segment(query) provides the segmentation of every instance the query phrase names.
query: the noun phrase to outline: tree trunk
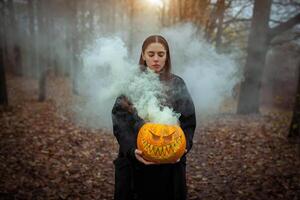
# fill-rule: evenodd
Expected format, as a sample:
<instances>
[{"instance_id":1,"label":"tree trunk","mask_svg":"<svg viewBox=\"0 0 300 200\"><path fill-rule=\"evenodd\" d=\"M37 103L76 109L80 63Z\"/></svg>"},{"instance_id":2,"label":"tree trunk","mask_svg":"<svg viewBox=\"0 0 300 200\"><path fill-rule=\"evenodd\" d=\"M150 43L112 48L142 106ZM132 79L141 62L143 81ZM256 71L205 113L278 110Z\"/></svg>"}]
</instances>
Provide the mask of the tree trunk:
<instances>
[{"instance_id":1,"label":"tree trunk","mask_svg":"<svg viewBox=\"0 0 300 200\"><path fill-rule=\"evenodd\" d=\"M200 26L204 26L206 22L208 17L207 15L210 3L211 3L210 0L204 0L200 1L197 1L197 7L196 5L197 13L197 24Z\"/></svg>"},{"instance_id":2,"label":"tree trunk","mask_svg":"<svg viewBox=\"0 0 300 200\"><path fill-rule=\"evenodd\" d=\"M38 82L39 88L38 101L44 101L46 98L46 57L45 59L46 53L45 48L42 41L45 40L45 32L46 24L44 8L45 8L45 0L39 0L37 4L39 6L37 7L38 13L38 17L37 15L38 21L38 36L39 34L38 41L38 46L40 51L38 60L39 70L39 77Z\"/></svg>"},{"instance_id":3,"label":"tree trunk","mask_svg":"<svg viewBox=\"0 0 300 200\"><path fill-rule=\"evenodd\" d=\"M256 0L254 3L252 23L248 42L247 55L246 63L244 71L244 80L241 85L241 89L239 99L237 111L238 114L242 114L259 113L259 104L260 90L261 80L267 52L268 46L268 33L269 27L268 25L272 0Z\"/></svg>"},{"instance_id":4,"label":"tree trunk","mask_svg":"<svg viewBox=\"0 0 300 200\"><path fill-rule=\"evenodd\" d=\"M218 18L217 28L216 39L215 38L216 44L216 48L219 52L222 44L223 25L224 15L226 7L225 6L225 0L221 0L217 2L219 3L218 5L219 9Z\"/></svg>"},{"instance_id":5,"label":"tree trunk","mask_svg":"<svg viewBox=\"0 0 300 200\"><path fill-rule=\"evenodd\" d=\"M8 101L6 83L5 73L4 60L4 38L3 40L5 33L5 26L1 26L0 29L0 105L8 106ZM0 24L3 25L4 25L4 2L2 1L0 1L1 14L0 15Z\"/></svg>"},{"instance_id":6,"label":"tree trunk","mask_svg":"<svg viewBox=\"0 0 300 200\"><path fill-rule=\"evenodd\" d=\"M72 81L73 85L72 89L74 94L78 95L79 94L78 87L78 74L80 62L79 57L79 36L78 32L77 25L78 20L77 19L78 1L76 0L71 3L71 11L72 21L71 25L72 33L72 40L71 38L72 46L72 53L73 57L72 58L73 62L72 71L73 71L72 76Z\"/></svg>"},{"instance_id":7,"label":"tree trunk","mask_svg":"<svg viewBox=\"0 0 300 200\"><path fill-rule=\"evenodd\" d=\"M134 0L129 0L129 22L130 26L129 37L128 46L129 56L132 56L134 35L134 21L135 11L135 7Z\"/></svg>"},{"instance_id":8,"label":"tree trunk","mask_svg":"<svg viewBox=\"0 0 300 200\"><path fill-rule=\"evenodd\" d=\"M166 9L167 11L166 7L166 3L167 2L163 1L163 5L161 11L161 24L163 27L168 25L167 21L166 23L166 17L167 19L166 14L167 14ZM170 17L169 15L168 17Z\"/></svg>"},{"instance_id":9,"label":"tree trunk","mask_svg":"<svg viewBox=\"0 0 300 200\"><path fill-rule=\"evenodd\" d=\"M2 10L0 15L2 15L1 17L3 25L2 27L3 27L3 59L4 64L6 71L8 68L10 63L9 62L9 52L8 47L9 43L8 41L9 39L8 34L9 36L8 29L9 25L8 24L8 18L5 14L5 2L4 0L0 0L1 4L3 5L2 8L4 10Z\"/></svg>"},{"instance_id":10,"label":"tree trunk","mask_svg":"<svg viewBox=\"0 0 300 200\"><path fill-rule=\"evenodd\" d=\"M89 9L89 14L88 19L89 27L89 31L91 35L92 38L95 31L94 17L95 15L94 4L93 0L91 3L90 1L90 5L94 6L90 8ZM114 12L110 13L114 16L115 14L115 10L112 11ZM114 17L112 20L113 24L114 22ZM114 10L114 7L113 8Z\"/></svg>"},{"instance_id":11,"label":"tree trunk","mask_svg":"<svg viewBox=\"0 0 300 200\"><path fill-rule=\"evenodd\" d=\"M8 105L8 101L6 85L5 70L4 66L3 53L3 43L1 40L0 53L0 105L4 105L6 106Z\"/></svg>"},{"instance_id":12,"label":"tree trunk","mask_svg":"<svg viewBox=\"0 0 300 200\"><path fill-rule=\"evenodd\" d=\"M298 80L297 91L295 99L294 107L293 111L292 120L290 126L288 137L291 138L299 137L298 138L299 140L300 136L300 117L300 64L299 62L298 73Z\"/></svg>"},{"instance_id":13,"label":"tree trunk","mask_svg":"<svg viewBox=\"0 0 300 200\"><path fill-rule=\"evenodd\" d=\"M20 76L22 75L22 59L21 50L19 42L19 34L18 27L16 21L15 11L14 2L13 0L8 0L7 5L8 3L9 16L10 24L9 28L10 26L10 46L12 49L12 57L11 62L12 68L12 72L17 75Z\"/></svg>"},{"instance_id":14,"label":"tree trunk","mask_svg":"<svg viewBox=\"0 0 300 200\"><path fill-rule=\"evenodd\" d=\"M185 18L184 17L185 11L184 13L185 9L185 5L186 5L184 1L186 0L182 1L184 0L178 0L179 15L178 17L180 22L181 21Z\"/></svg>"},{"instance_id":15,"label":"tree trunk","mask_svg":"<svg viewBox=\"0 0 300 200\"><path fill-rule=\"evenodd\" d=\"M36 43L36 39L35 22L34 24L35 18L34 0L28 0L28 7L29 25L29 29L30 39L29 48L32 50L29 56L29 64L32 76L36 77L37 67L37 60Z\"/></svg>"},{"instance_id":16,"label":"tree trunk","mask_svg":"<svg viewBox=\"0 0 300 200\"><path fill-rule=\"evenodd\" d=\"M67 66L66 75L70 77L71 77L72 71L73 62L72 55L72 37L66 37L66 42L67 56L71 59L65 59L65 60L64 64ZM65 24L66 22L66 30L65 28L66 34L64 35L68 36L71 36L73 34L72 31L72 26L70 22L71 20L70 14L69 11L67 17L64 22Z\"/></svg>"},{"instance_id":17,"label":"tree trunk","mask_svg":"<svg viewBox=\"0 0 300 200\"><path fill-rule=\"evenodd\" d=\"M212 9L210 17L211 16L207 22L205 30L205 37L208 42L212 42L213 41L213 37L215 30L216 28L217 30L217 32L215 40L216 42L216 46L218 47L220 46L222 31L223 33L223 23L224 13L226 9L225 0L218 0L215 5L213 11Z\"/></svg>"}]
</instances>

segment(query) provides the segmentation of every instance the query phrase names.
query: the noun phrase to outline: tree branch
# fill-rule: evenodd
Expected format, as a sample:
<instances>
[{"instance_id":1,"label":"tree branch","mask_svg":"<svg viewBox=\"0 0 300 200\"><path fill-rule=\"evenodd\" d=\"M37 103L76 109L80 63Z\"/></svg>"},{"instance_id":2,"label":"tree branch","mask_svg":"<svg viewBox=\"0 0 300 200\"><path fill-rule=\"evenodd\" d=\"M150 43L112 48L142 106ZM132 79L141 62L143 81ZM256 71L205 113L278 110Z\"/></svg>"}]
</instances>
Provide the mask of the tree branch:
<instances>
[{"instance_id":1,"label":"tree branch","mask_svg":"<svg viewBox=\"0 0 300 200\"><path fill-rule=\"evenodd\" d=\"M226 25L233 23L240 22L250 22L251 20L251 18L233 18L235 19L231 19L223 23ZM227 28L227 27L228 26L224 27Z\"/></svg>"},{"instance_id":2,"label":"tree branch","mask_svg":"<svg viewBox=\"0 0 300 200\"><path fill-rule=\"evenodd\" d=\"M274 1L273 4L281 6L300 6L300 3L299 3L295 1L288 2Z\"/></svg>"},{"instance_id":3,"label":"tree branch","mask_svg":"<svg viewBox=\"0 0 300 200\"><path fill-rule=\"evenodd\" d=\"M247 20L251 21L251 19L246 19L245 18L243 19L237 17L244 11L245 7L246 8L252 4L246 4L244 5L243 5L241 9L234 15L236 16L234 16L229 20L228 20L223 23L225 26L223 27L224 31L231 23L245 21L249 21Z\"/></svg>"},{"instance_id":4,"label":"tree branch","mask_svg":"<svg viewBox=\"0 0 300 200\"><path fill-rule=\"evenodd\" d=\"M271 46L275 46L284 44L289 42L294 41L300 38L300 34L298 35L294 35L293 37L285 39L286 40L280 40L273 42L272 40Z\"/></svg>"},{"instance_id":5,"label":"tree branch","mask_svg":"<svg viewBox=\"0 0 300 200\"><path fill-rule=\"evenodd\" d=\"M275 27L269 30L269 38L270 40L276 36L290 29L295 26L295 25L300 23L300 13L295 16L291 18L287 21L283 23L282 23Z\"/></svg>"},{"instance_id":6,"label":"tree branch","mask_svg":"<svg viewBox=\"0 0 300 200\"><path fill-rule=\"evenodd\" d=\"M272 19L271 19L268 21L275 23L275 24L279 24L284 23L283 21Z\"/></svg>"}]
</instances>

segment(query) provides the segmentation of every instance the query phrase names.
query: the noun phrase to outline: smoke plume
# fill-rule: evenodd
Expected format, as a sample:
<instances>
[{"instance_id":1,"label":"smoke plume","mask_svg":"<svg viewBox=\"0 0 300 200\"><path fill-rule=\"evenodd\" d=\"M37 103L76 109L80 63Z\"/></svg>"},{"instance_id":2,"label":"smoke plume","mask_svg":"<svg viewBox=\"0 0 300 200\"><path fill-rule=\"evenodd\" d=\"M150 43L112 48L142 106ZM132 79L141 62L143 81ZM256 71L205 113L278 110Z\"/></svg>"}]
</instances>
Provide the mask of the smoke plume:
<instances>
[{"instance_id":1,"label":"smoke plume","mask_svg":"<svg viewBox=\"0 0 300 200\"><path fill-rule=\"evenodd\" d=\"M137 63L142 43L136 43L134 49L135 58L133 59L128 56L128 50L126 45L120 37L114 37L98 38L95 42L86 49L82 55L84 66L80 79L80 90L86 99L80 105L76 107L79 119L84 120L90 125L97 127L111 127L111 110L116 99L119 95L124 94L129 97L137 110L140 117L151 122L171 124L177 123L179 114L174 112L171 108L161 106L158 97L162 95L162 86L157 75L150 70L145 73L140 73ZM201 37L197 36L195 28L190 24L184 24L162 30L161 34L169 41L172 64L172 72L182 77L186 83L195 105L197 113L203 115L217 112L219 107L224 99L231 95L231 91L233 87L240 78L236 75L237 67L230 57L216 53L215 49L205 42Z\"/></svg>"}]
</instances>

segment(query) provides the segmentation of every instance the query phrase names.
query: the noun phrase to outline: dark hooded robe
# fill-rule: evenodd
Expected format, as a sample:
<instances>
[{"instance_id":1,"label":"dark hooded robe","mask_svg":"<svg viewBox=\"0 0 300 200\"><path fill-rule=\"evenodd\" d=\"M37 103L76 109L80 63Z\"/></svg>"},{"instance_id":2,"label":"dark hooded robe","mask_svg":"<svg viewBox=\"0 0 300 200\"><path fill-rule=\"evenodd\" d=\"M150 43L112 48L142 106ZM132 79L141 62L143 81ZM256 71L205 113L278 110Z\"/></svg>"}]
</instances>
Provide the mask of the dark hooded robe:
<instances>
[{"instance_id":1,"label":"dark hooded robe","mask_svg":"<svg viewBox=\"0 0 300 200\"><path fill-rule=\"evenodd\" d=\"M122 95L117 98L112 111L113 132L119 144L119 152L118 157L114 160L115 170L115 184L114 199L117 200L163 200L185 200L187 196L186 175L186 155L192 147L193 143L193 137L196 125L196 120L194 104L183 80L178 76L171 74L169 81L162 81L162 83L168 86L166 91L167 101L161 103L172 108L176 113L180 113L179 121L186 138L186 147L187 151L181 158L179 162L172 164L163 164L145 165L136 159L134 152L137 147L137 135L140 128L145 123L143 119L138 116L138 114L126 96Z\"/></svg>"}]
</instances>

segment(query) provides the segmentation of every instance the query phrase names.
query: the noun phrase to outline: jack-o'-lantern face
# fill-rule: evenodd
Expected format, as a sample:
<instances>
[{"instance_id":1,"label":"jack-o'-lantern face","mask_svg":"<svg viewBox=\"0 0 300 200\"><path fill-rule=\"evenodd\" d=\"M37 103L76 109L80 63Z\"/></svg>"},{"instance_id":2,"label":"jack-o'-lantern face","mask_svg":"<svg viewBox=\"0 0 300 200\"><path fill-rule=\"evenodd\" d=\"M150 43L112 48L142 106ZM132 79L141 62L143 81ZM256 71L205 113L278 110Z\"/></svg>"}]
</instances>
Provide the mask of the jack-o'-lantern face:
<instances>
[{"instance_id":1,"label":"jack-o'-lantern face","mask_svg":"<svg viewBox=\"0 0 300 200\"><path fill-rule=\"evenodd\" d=\"M143 157L148 160L159 163L169 163L176 162L183 154L185 150L186 146L186 141L185 136L181 128L177 125L168 125L149 123L143 125L138 134L137 143L138 148L143 152Z\"/></svg>"}]
</instances>

